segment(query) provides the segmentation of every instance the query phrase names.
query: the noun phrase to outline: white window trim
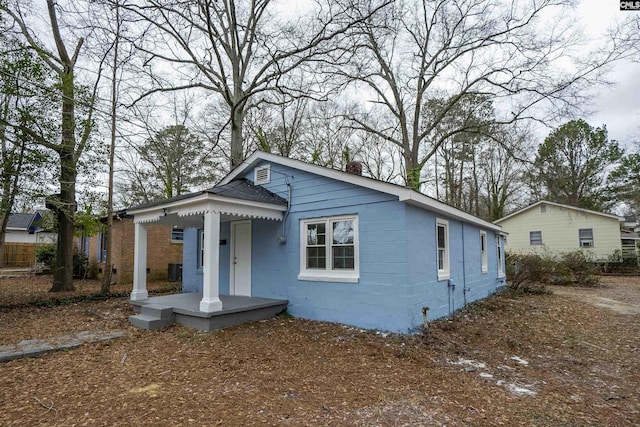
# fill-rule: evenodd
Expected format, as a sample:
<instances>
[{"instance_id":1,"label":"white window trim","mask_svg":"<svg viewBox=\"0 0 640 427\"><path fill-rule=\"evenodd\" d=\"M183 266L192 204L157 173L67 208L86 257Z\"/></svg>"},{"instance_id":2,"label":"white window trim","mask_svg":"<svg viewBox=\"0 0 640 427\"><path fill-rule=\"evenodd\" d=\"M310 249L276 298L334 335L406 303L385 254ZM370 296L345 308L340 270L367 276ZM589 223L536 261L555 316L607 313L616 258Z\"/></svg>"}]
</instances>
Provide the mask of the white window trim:
<instances>
[{"instance_id":1,"label":"white window trim","mask_svg":"<svg viewBox=\"0 0 640 427\"><path fill-rule=\"evenodd\" d=\"M503 266L504 260L504 254L503 247L502 236L498 234L496 234L496 241L497 253L496 251L497 258L498 278L504 278L505 274Z\"/></svg>"},{"instance_id":2,"label":"white window trim","mask_svg":"<svg viewBox=\"0 0 640 427\"><path fill-rule=\"evenodd\" d=\"M436 259L436 263L438 274L438 280L446 280L450 278L450 256L449 227L449 223L447 220L436 218L435 237ZM444 268L440 270L438 263L438 226L444 226L445 232L445 239Z\"/></svg>"},{"instance_id":3,"label":"white window trim","mask_svg":"<svg viewBox=\"0 0 640 427\"><path fill-rule=\"evenodd\" d=\"M300 221L300 272L297 280L310 281L348 283L358 283L359 279L359 240L358 215L345 215L343 216L336 216L304 219ZM333 221L339 221L341 220L352 220L354 224L354 270L334 270L330 269L332 262L332 256L331 245L332 237L328 232L326 242L327 252L327 264L328 268L326 270L306 269L306 260L307 224L311 223L326 222L326 230L333 232L329 224Z\"/></svg>"},{"instance_id":4,"label":"white window trim","mask_svg":"<svg viewBox=\"0 0 640 427\"><path fill-rule=\"evenodd\" d=\"M532 246L539 246L544 245L543 240L542 230L530 230L529 233L529 245ZM540 233L540 243L532 243L531 234L532 233Z\"/></svg>"},{"instance_id":5,"label":"white window trim","mask_svg":"<svg viewBox=\"0 0 640 427\"><path fill-rule=\"evenodd\" d=\"M183 244L184 238L184 228L178 228L182 230L183 239L172 239L174 231L178 229L172 227L171 232L171 243L179 244Z\"/></svg>"},{"instance_id":6,"label":"white window trim","mask_svg":"<svg viewBox=\"0 0 640 427\"><path fill-rule=\"evenodd\" d=\"M485 231L480 231L481 257L481 272L485 275L488 271L488 263L487 232ZM482 246L483 241L484 243L484 249Z\"/></svg>"},{"instance_id":7,"label":"white window trim","mask_svg":"<svg viewBox=\"0 0 640 427\"><path fill-rule=\"evenodd\" d=\"M578 235L579 247L582 248L593 249L595 246L595 235L593 227L589 228L579 228L578 231ZM591 239L585 239L586 242L586 240L590 240L591 244L590 246L585 246L584 247L582 238L580 236L580 231L582 230L591 230Z\"/></svg>"},{"instance_id":8,"label":"white window trim","mask_svg":"<svg viewBox=\"0 0 640 427\"><path fill-rule=\"evenodd\" d=\"M259 166L255 168L254 169L254 184L257 185L267 184L270 183L270 164L266 164L268 165ZM266 170L266 178L262 179L258 179L259 172L263 170Z\"/></svg>"}]
</instances>

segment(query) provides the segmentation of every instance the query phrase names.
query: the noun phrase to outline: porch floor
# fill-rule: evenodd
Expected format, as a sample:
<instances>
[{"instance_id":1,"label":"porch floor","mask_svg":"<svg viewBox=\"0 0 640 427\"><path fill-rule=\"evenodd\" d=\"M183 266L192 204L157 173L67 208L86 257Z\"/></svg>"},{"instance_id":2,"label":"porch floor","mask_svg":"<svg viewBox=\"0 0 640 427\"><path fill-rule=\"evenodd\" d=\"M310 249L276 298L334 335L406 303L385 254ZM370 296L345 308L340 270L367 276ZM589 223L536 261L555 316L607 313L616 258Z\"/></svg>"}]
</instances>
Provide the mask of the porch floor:
<instances>
[{"instance_id":1,"label":"porch floor","mask_svg":"<svg viewBox=\"0 0 640 427\"><path fill-rule=\"evenodd\" d=\"M222 305L222 310L211 312L203 312L199 310L199 305L202 298L202 292L184 293L152 297L141 301L129 301L138 315L130 317L131 324L147 329L155 329L175 323L188 327L205 331L212 331L248 322L270 318L286 310L288 301L284 300L255 297L227 295L219 295Z\"/></svg>"}]
</instances>

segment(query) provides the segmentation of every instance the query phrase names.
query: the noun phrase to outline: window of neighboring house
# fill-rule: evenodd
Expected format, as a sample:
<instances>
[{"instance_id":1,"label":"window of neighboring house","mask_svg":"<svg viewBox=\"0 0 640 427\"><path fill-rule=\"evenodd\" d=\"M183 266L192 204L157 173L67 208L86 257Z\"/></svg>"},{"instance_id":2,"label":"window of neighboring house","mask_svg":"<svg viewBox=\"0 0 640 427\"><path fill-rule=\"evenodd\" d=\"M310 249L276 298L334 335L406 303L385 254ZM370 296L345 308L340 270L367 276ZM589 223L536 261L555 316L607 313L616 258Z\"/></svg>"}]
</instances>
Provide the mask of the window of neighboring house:
<instances>
[{"instance_id":1,"label":"window of neighboring house","mask_svg":"<svg viewBox=\"0 0 640 427\"><path fill-rule=\"evenodd\" d=\"M340 216L305 220L301 221L301 240L300 269L299 280L341 282L357 282L359 275L358 225L357 216Z\"/></svg>"},{"instance_id":2,"label":"window of neighboring house","mask_svg":"<svg viewBox=\"0 0 640 427\"><path fill-rule=\"evenodd\" d=\"M497 254L498 272L498 276L500 277L504 276L503 261L503 254L502 247L503 245L502 240L502 236L500 235L496 235L497 247Z\"/></svg>"},{"instance_id":3,"label":"window of neighboring house","mask_svg":"<svg viewBox=\"0 0 640 427\"><path fill-rule=\"evenodd\" d=\"M485 274L488 270L488 264L487 241L487 235L485 231L480 231L480 238L481 260L481 272Z\"/></svg>"},{"instance_id":4,"label":"window of neighboring house","mask_svg":"<svg viewBox=\"0 0 640 427\"><path fill-rule=\"evenodd\" d=\"M590 229L579 229L579 243L580 247L594 247L593 229L589 228Z\"/></svg>"},{"instance_id":5,"label":"window of neighboring house","mask_svg":"<svg viewBox=\"0 0 640 427\"><path fill-rule=\"evenodd\" d=\"M540 231L531 231L529 232L530 236L530 245L541 245L543 244L542 239L542 232Z\"/></svg>"},{"instance_id":6,"label":"window of neighboring house","mask_svg":"<svg viewBox=\"0 0 640 427\"><path fill-rule=\"evenodd\" d=\"M448 221L440 219L436 219L436 233L438 280L445 280L450 278L449 248Z\"/></svg>"},{"instance_id":7,"label":"window of neighboring house","mask_svg":"<svg viewBox=\"0 0 640 427\"><path fill-rule=\"evenodd\" d=\"M541 214L545 214L547 212L547 208L546 204L541 204L540 206L540 210Z\"/></svg>"},{"instance_id":8,"label":"window of neighboring house","mask_svg":"<svg viewBox=\"0 0 640 427\"><path fill-rule=\"evenodd\" d=\"M171 232L171 240L174 242L183 242L184 238L184 232L183 228L176 227L174 226Z\"/></svg>"},{"instance_id":9,"label":"window of neighboring house","mask_svg":"<svg viewBox=\"0 0 640 427\"><path fill-rule=\"evenodd\" d=\"M197 269L202 270L204 265L204 230L198 230L198 243L197 248L198 250Z\"/></svg>"},{"instance_id":10,"label":"window of neighboring house","mask_svg":"<svg viewBox=\"0 0 640 427\"><path fill-rule=\"evenodd\" d=\"M99 233L99 242L100 242L98 254L98 262L106 262L107 243L106 241L107 237L106 233Z\"/></svg>"}]
</instances>

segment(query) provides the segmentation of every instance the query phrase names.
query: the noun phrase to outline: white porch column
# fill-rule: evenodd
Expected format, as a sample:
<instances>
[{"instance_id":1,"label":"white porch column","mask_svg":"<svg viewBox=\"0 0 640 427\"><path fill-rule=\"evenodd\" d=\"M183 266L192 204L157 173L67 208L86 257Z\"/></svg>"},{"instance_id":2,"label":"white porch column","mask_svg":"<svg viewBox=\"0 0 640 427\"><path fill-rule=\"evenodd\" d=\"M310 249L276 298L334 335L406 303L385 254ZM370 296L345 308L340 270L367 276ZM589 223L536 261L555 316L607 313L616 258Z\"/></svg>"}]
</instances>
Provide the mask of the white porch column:
<instances>
[{"instance_id":1,"label":"white porch column","mask_svg":"<svg viewBox=\"0 0 640 427\"><path fill-rule=\"evenodd\" d=\"M134 267L133 290L129 298L134 301L144 300L148 298L148 292L146 286L147 251L147 229L146 224L136 222L134 226Z\"/></svg>"},{"instance_id":2,"label":"white porch column","mask_svg":"<svg viewBox=\"0 0 640 427\"><path fill-rule=\"evenodd\" d=\"M203 247L204 251L203 258L203 297L200 303L200 311L207 312L218 311L222 309L222 303L219 297L219 251L220 229L220 213L215 211L210 207L208 211L204 214L204 232Z\"/></svg>"}]
</instances>

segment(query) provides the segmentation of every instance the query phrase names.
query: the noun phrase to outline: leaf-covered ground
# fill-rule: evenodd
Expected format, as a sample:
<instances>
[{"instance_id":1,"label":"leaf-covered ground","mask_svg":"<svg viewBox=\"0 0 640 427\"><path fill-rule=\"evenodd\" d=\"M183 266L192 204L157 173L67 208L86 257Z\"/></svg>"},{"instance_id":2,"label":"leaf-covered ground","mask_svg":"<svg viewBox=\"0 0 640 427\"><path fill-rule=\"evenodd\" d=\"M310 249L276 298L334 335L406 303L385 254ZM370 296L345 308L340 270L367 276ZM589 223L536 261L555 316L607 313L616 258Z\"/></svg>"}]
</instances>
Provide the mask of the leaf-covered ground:
<instances>
[{"instance_id":1,"label":"leaf-covered ground","mask_svg":"<svg viewBox=\"0 0 640 427\"><path fill-rule=\"evenodd\" d=\"M403 336L378 333L340 325L280 317L207 334L175 326L159 331L141 331L128 326L127 317L133 312L125 299L0 309L0 345L31 338L42 338L82 330L125 329L127 337L31 359L16 360L0 365L0 425L331 425L394 426L437 425L634 426L640 423L640 315L633 308L626 311L613 308L620 302L627 308L640 305L640 278L606 278L603 287L591 289L562 288L549 295L516 296L506 293L471 306L452 321L431 322L429 335ZM35 293L36 280L30 277L27 283L18 279L0 279L0 306L6 306L7 288L16 287Z\"/></svg>"}]
</instances>

